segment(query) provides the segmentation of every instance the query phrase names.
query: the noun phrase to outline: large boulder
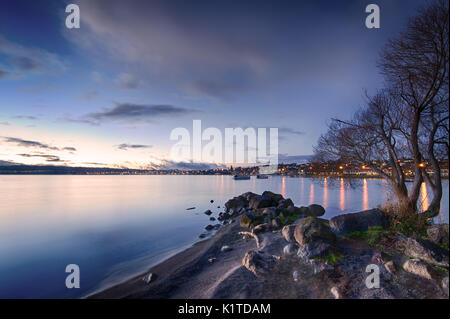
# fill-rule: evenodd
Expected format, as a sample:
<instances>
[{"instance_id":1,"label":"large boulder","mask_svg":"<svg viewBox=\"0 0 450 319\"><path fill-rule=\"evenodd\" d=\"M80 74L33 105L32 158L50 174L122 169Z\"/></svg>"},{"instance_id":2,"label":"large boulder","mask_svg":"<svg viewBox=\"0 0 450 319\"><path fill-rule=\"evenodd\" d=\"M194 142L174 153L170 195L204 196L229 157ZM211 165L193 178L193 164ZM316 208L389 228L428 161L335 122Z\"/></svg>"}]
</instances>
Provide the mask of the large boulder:
<instances>
[{"instance_id":1,"label":"large boulder","mask_svg":"<svg viewBox=\"0 0 450 319\"><path fill-rule=\"evenodd\" d=\"M408 238L405 247L405 255L422 260L428 263L433 265L445 267L449 267L449 251L439 246L428 240L417 238Z\"/></svg>"},{"instance_id":2,"label":"large boulder","mask_svg":"<svg viewBox=\"0 0 450 319\"><path fill-rule=\"evenodd\" d=\"M407 259L403 264L403 269L408 272L426 279L433 280L437 279L438 276L436 270L430 265L418 259Z\"/></svg>"},{"instance_id":3,"label":"large boulder","mask_svg":"<svg viewBox=\"0 0 450 319\"><path fill-rule=\"evenodd\" d=\"M287 208L287 212L291 215L305 215L310 216L306 214L303 214L306 212L300 208L294 206L290 206Z\"/></svg>"},{"instance_id":4,"label":"large boulder","mask_svg":"<svg viewBox=\"0 0 450 319\"><path fill-rule=\"evenodd\" d=\"M268 274L271 269L275 266L276 261L274 257L270 255L262 253L252 250L246 253L242 261L243 266L257 276L263 276Z\"/></svg>"},{"instance_id":5,"label":"large boulder","mask_svg":"<svg viewBox=\"0 0 450 319\"><path fill-rule=\"evenodd\" d=\"M309 216L317 217L321 216L325 214L325 210L321 205L315 204L313 204L308 206L309 214Z\"/></svg>"},{"instance_id":6,"label":"large boulder","mask_svg":"<svg viewBox=\"0 0 450 319\"><path fill-rule=\"evenodd\" d=\"M277 194L270 191L264 191L262 194L262 196L266 196L271 198L273 201L278 203L280 201L284 199L282 195L281 194Z\"/></svg>"},{"instance_id":7,"label":"large boulder","mask_svg":"<svg viewBox=\"0 0 450 319\"><path fill-rule=\"evenodd\" d=\"M363 232L368 230L370 226L371 227L379 226L383 227L387 227L388 223L387 219L385 215L381 210L377 209L373 209L355 213L344 214L331 218L330 223L331 228L336 235L341 235L357 231Z\"/></svg>"},{"instance_id":8,"label":"large boulder","mask_svg":"<svg viewBox=\"0 0 450 319\"><path fill-rule=\"evenodd\" d=\"M444 244L448 245L449 243L449 224L436 224L428 228L427 233L429 239L434 242L438 244Z\"/></svg>"},{"instance_id":9,"label":"large boulder","mask_svg":"<svg viewBox=\"0 0 450 319\"><path fill-rule=\"evenodd\" d=\"M281 208L283 209L284 207L285 209L295 205L294 204L293 201L289 198L287 199L283 199L279 201L278 202L278 206L276 207Z\"/></svg>"},{"instance_id":10,"label":"large boulder","mask_svg":"<svg viewBox=\"0 0 450 319\"><path fill-rule=\"evenodd\" d=\"M316 241L321 241L327 243L334 243L336 239L335 234L331 230L330 226L327 220L313 217L308 217L300 220L294 231L294 236L296 240L300 245L304 245Z\"/></svg>"},{"instance_id":11,"label":"large boulder","mask_svg":"<svg viewBox=\"0 0 450 319\"><path fill-rule=\"evenodd\" d=\"M240 226L244 228L250 228L251 226L255 226L259 224L263 221L263 217L251 211L248 211L242 215L240 221Z\"/></svg>"},{"instance_id":12,"label":"large boulder","mask_svg":"<svg viewBox=\"0 0 450 319\"><path fill-rule=\"evenodd\" d=\"M292 223L292 224L284 226L282 229L282 234L286 241L291 242L296 242L294 235L294 232L296 227L299 223L301 219L301 217Z\"/></svg>"},{"instance_id":13,"label":"large boulder","mask_svg":"<svg viewBox=\"0 0 450 319\"><path fill-rule=\"evenodd\" d=\"M239 197L235 197L229 200L225 203L225 207L227 212L231 209L236 209L234 210L239 211L242 207L246 207L248 205L248 201L244 198L240 196Z\"/></svg>"},{"instance_id":14,"label":"large boulder","mask_svg":"<svg viewBox=\"0 0 450 319\"><path fill-rule=\"evenodd\" d=\"M245 200L249 202L252 197L258 196L258 195L252 192L245 192L247 193L243 193L243 194L239 196L241 197L245 199Z\"/></svg>"},{"instance_id":15,"label":"large boulder","mask_svg":"<svg viewBox=\"0 0 450 319\"><path fill-rule=\"evenodd\" d=\"M264 216L268 216L270 218L274 218L278 216L278 209L275 207L269 207L262 209L261 215Z\"/></svg>"},{"instance_id":16,"label":"large boulder","mask_svg":"<svg viewBox=\"0 0 450 319\"><path fill-rule=\"evenodd\" d=\"M310 242L300 246L297 252L297 256L304 260L309 260L318 257L322 257L328 255L332 246L330 242L326 242L321 240L316 241Z\"/></svg>"},{"instance_id":17,"label":"large boulder","mask_svg":"<svg viewBox=\"0 0 450 319\"><path fill-rule=\"evenodd\" d=\"M249 207L252 209L259 209L274 206L273 204L274 204L273 200L268 196L261 196L257 195L257 196L252 197L249 202Z\"/></svg>"}]
</instances>

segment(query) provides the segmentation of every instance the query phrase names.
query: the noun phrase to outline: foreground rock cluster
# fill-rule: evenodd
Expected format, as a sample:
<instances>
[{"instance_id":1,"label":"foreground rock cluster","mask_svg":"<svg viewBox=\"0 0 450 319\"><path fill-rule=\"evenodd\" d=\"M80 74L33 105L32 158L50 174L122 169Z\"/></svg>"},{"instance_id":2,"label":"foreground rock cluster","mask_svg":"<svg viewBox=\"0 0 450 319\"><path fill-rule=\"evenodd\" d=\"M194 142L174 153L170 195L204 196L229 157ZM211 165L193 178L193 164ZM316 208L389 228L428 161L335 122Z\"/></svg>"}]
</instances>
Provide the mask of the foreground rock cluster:
<instances>
[{"instance_id":1,"label":"foreground rock cluster","mask_svg":"<svg viewBox=\"0 0 450 319\"><path fill-rule=\"evenodd\" d=\"M257 237L267 232L278 233L283 237L286 243L277 254L266 254L263 249L251 250L244 255L242 265L257 277L266 276L272 273L277 264L295 258L299 264L310 266L314 274L327 272L332 276L337 270L348 282L352 276L361 274L369 263L380 266L388 282L402 277L405 281L405 274L429 281L430 285L438 287L448 296L448 271L449 263L448 240L448 225L432 225L428 231L428 238L408 237L402 234L394 234L384 231L390 224L382 210L374 209L356 213L339 215L328 220L319 217L326 212L322 206L314 204L309 206L296 207L291 199L286 199L281 195L267 191L260 195L249 192L230 199L225 205L225 214L231 218L239 216L240 227L250 230L246 235L257 239L258 245L261 240ZM351 297L351 285L347 282L343 287L334 286L329 289L332 296ZM374 233L378 246L367 244L361 237ZM292 276L294 281L302 280L299 272L294 270ZM385 292L373 297L394 297ZM383 246L383 240L390 242L387 246ZM363 280L357 285L362 286Z\"/></svg>"},{"instance_id":2,"label":"foreground rock cluster","mask_svg":"<svg viewBox=\"0 0 450 319\"><path fill-rule=\"evenodd\" d=\"M419 237L411 236L389 230L389 221L381 210L375 209L349 214L339 215L328 220L324 218L325 209L319 205L296 207L291 200L273 192L266 191L260 195L248 192L227 201L223 211L214 217L210 210L204 213L212 221L218 221L206 227L208 234L217 229L213 236L200 242L153 267L143 274L92 296L98 298L274 298L371 298L376 299L403 298L448 298L448 273L449 263L448 240L448 225L434 225L428 228L427 234ZM367 286L368 277L377 270L379 281L375 286Z\"/></svg>"}]
</instances>

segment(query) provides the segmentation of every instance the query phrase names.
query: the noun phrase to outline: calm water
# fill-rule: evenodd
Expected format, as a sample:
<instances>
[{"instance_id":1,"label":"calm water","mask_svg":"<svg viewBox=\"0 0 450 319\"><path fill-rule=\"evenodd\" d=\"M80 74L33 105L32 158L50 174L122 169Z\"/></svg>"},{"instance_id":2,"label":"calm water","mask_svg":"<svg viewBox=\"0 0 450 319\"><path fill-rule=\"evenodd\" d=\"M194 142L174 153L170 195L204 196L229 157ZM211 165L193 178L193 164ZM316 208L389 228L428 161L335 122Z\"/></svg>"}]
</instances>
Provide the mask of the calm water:
<instances>
[{"instance_id":1,"label":"calm water","mask_svg":"<svg viewBox=\"0 0 450 319\"><path fill-rule=\"evenodd\" d=\"M234 181L231 176L0 176L0 298L61 298L80 297L98 289L124 280L194 243L210 219L203 213L207 208L219 213L218 205L222 206L229 198L248 191L259 193L270 190L291 198L297 206L319 203L326 208L325 218L330 218L343 212L352 212L375 207L391 197L388 185L380 180L360 180L356 186L352 187L342 180L272 177L267 180ZM81 289L69 289L65 288L65 267L69 264L78 264L81 271ZM448 223L448 182L445 182L442 212L436 221ZM421 203L426 206L428 189L424 186L422 190ZM196 210L185 210L195 205Z\"/></svg>"}]
</instances>

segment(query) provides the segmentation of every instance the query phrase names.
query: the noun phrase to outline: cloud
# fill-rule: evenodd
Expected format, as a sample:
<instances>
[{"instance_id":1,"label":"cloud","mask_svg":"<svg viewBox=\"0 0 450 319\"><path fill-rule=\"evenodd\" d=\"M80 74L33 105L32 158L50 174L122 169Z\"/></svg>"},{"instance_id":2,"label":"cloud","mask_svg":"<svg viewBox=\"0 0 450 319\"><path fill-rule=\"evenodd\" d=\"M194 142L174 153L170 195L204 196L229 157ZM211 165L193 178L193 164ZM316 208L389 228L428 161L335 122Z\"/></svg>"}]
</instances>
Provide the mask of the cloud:
<instances>
[{"instance_id":1,"label":"cloud","mask_svg":"<svg viewBox=\"0 0 450 319\"><path fill-rule=\"evenodd\" d=\"M117 144L117 148L121 150L134 149L152 148L154 146L150 145L134 144L132 144L123 143L118 145Z\"/></svg>"},{"instance_id":2,"label":"cloud","mask_svg":"<svg viewBox=\"0 0 450 319\"><path fill-rule=\"evenodd\" d=\"M139 80L134 77L133 75L126 73L121 73L116 80L116 84L118 84L121 88L126 89L134 89L138 88L139 84Z\"/></svg>"},{"instance_id":3,"label":"cloud","mask_svg":"<svg viewBox=\"0 0 450 319\"><path fill-rule=\"evenodd\" d=\"M30 158L35 158L33 157L41 158L45 159L46 162L68 162L66 161L61 160L59 156L54 155L42 154L43 155L37 154L16 154L19 156Z\"/></svg>"},{"instance_id":4,"label":"cloud","mask_svg":"<svg viewBox=\"0 0 450 319\"><path fill-rule=\"evenodd\" d=\"M148 122L164 116L180 116L192 113L198 111L191 109L177 107L170 105L144 105L128 103L119 103L112 108L99 112L89 113L80 120L84 121L98 123L105 121L109 121Z\"/></svg>"},{"instance_id":5,"label":"cloud","mask_svg":"<svg viewBox=\"0 0 450 319\"><path fill-rule=\"evenodd\" d=\"M279 127L278 130L279 137L278 137L280 140L284 140L290 135L300 136L306 134L305 132L297 130L292 128L286 127Z\"/></svg>"},{"instance_id":6,"label":"cloud","mask_svg":"<svg viewBox=\"0 0 450 319\"><path fill-rule=\"evenodd\" d=\"M3 121L4 122L0 122L0 125L8 126L11 124L9 122Z\"/></svg>"},{"instance_id":7,"label":"cloud","mask_svg":"<svg viewBox=\"0 0 450 319\"><path fill-rule=\"evenodd\" d=\"M25 71L29 71L38 70L43 68L43 64L40 62L34 59L28 57L22 56L20 57L14 57L11 59L11 63L16 66L20 69Z\"/></svg>"},{"instance_id":8,"label":"cloud","mask_svg":"<svg viewBox=\"0 0 450 319\"><path fill-rule=\"evenodd\" d=\"M17 115L12 118L19 119L34 120L35 120L39 119L35 116L23 115Z\"/></svg>"},{"instance_id":9,"label":"cloud","mask_svg":"<svg viewBox=\"0 0 450 319\"><path fill-rule=\"evenodd\" d=\"M25 140L20 138L10 137L3 137L4 141L8 143L12 143L23 147L31 147L45 149L59 151L63 150L64 151L76 151L76 148L72 147L66 147L60 148L46 144L37 141Z\"/></svg>"},{"instance_id":10,"label":"cloud","mask_svg":"<svg viewBox=\"0 0 450 319\"><path fill-rule=\"evenodd\" d=\"M89 91L85 93L80 96L81 99L89 101L94 99L98 97L99 96L99 92L97 91Z\"/></svg>"},{"instance_id":11,"label":"cloud","mask_svg":"<svg viewBox=\"0 0 450 319\"><path fill-rule=\"evenodd\" d=\"M5 78L11 75L11 73L7 71L0 68L0 79L3 78Z\"/></svg>"},{"instance_id":12,"label":"cloud","mask_svg":"<svg viewBox=\"0 0 450 319\"><path fill-rule=\"evenodd\" d=\"M33 72L37 71L42 72L52 73L64 71L66 68L65 64L58 55L45 50L46 49L31 47L27 47L11 41L0 35L0 53L6 56L8 62L19 71L26 72Z\"/></svg>"}]
</instances>

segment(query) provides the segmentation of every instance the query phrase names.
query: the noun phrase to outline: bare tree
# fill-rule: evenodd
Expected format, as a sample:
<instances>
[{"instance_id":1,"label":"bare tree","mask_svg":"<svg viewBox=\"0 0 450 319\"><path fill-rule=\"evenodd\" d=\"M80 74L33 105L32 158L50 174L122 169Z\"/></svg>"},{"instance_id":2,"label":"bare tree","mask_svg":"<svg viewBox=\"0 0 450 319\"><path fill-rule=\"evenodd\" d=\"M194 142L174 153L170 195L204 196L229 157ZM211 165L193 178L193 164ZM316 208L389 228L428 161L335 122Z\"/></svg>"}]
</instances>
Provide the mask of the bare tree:
<instances>
[{"instance_id":1,"label":"bare tree","mask_svg":"<svg viewBox=\"0 0 450 319\"><path fill-rule=\"evenodd\" d=\"M421 183L425 180L433 189L433 199L426 213L429 218L438 214L442 197L442 185L439 161L445 153L448 161L448 138L449 114L448 109L449 95L448 8L447 1L438 0L427 7L420 9L419 14L410 20L406 29L399 37L389 41L381 56L379 66L386 79L387 89L382 90L373 97L368 97L367 105L356 113L351 122L333 119L326 134L321 136L315 150L317 158L350 160L369 166L390 182L402 209L411 212L416 212ZM413 162L414 179L410 191L406 186L406 178L400 161L404 158L411 158ZM430 162L433 174L428 174L424 161Z\"/></svg>"},{"instance_id":2,"label":"bare tree","mask_svg":"<svg viewBox=\"0 0 450 319\"><path fill-rule=\"evenodd\" d=\"M408 140L410 148L411 156L415 164L414 172L416 176L410 192L411 201L418 201L421 182L425 180L431 187L433 191L433 199L427 212L430 217L438 214L442 197L442 187L440 166L438 161L443 145L447 145L447 160L448 158L448 121L449 83L448 77L449 69L449 51L448 46L449 26L448 1L439 0L426 7L421 8L418 15L410 20L406 30L398 38L390 40L382 54L379 65L389 84L399 97L402 102L401 108L406 120L402 128L402 132ZM430 162L433 172L431 177L428 173L423 163L426 159Z\"/></svg>"}]
</instances>

